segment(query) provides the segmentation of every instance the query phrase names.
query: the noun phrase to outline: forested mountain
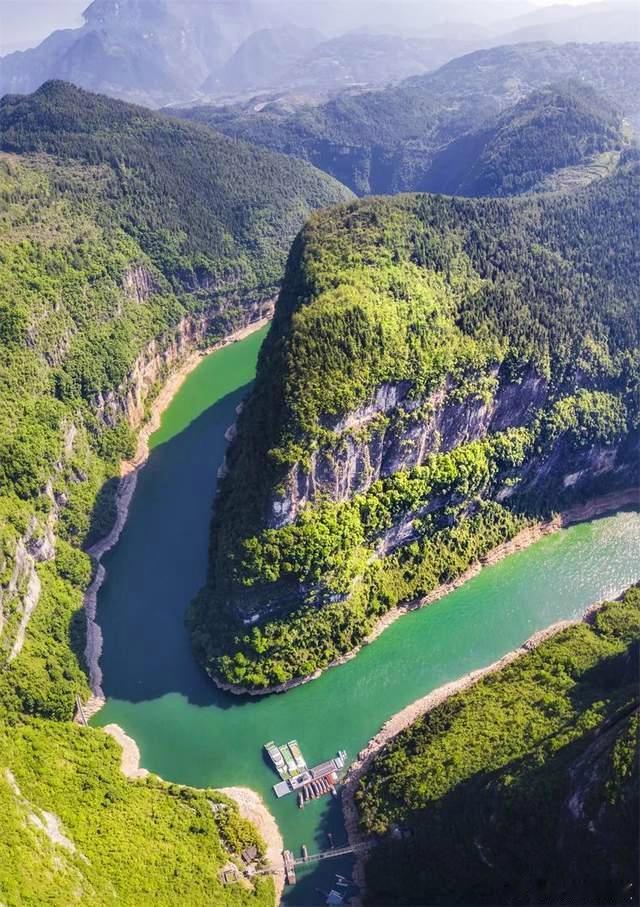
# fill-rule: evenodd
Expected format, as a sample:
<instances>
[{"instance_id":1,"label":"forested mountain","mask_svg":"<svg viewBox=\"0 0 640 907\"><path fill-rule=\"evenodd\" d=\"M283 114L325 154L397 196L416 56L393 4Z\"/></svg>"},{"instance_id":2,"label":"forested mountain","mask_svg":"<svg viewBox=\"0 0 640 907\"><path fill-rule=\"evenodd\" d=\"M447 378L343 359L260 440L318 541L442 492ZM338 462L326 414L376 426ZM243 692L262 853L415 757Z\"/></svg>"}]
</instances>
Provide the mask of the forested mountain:
<instances>
[{"instance_id":1,"label":"forested mountain","mask_svg":"<svg viewBox=\"0 0 640 907\"><path fill-rule=\"evenodd\" d=\"M200 128L78 89L66 83L51 82L29 97L7 96L0 103L0 149L21 154L44 152L79 164L108 165L114 210L121 226L129 231L178 289L196 289L205 283L207 291L226 292L239 288L266 291L278 284L290 241L310 211L348 197L348 191L313 168Z\"/></svg>"},{"instance_id":2,"label":"forested mountain","mask_svg":"<svg viewBox=\"0 0 640 907\"><path fill-rule=\"evenodd\" d=\"M129 692L113 699L162 726L155 703L181 703L187 746L177 762L158 761L172 778L223 777L238 752L201 739L202 704L214 711L201 671L175 630L175 604L199 583L212 490L217 485L207 581L185 616L198 662L219 685L239 694L284 691L352 654L398 605L431 597L537 521L603 494L628 501L640 458L640 261L637 248L640 153L629 136L640 111L640 43L496 44L501 33L617 35L627 12L537 10L526 0L92 0L81 27L54 32L36 48L0 58L0 906L274 907L283 874L277 833L248 797L168 783L135 768L136 748L113 724L104 731L86 722L104 703L97 596L106 571L100 558L121 533L134 492L147 445L166 454L169 434L149 440L156 413L200 353L265 326L256 382L247 387L261 335L204 363L164 423L165 430L185 399L184 430L170 436L176 488L162 457L150 459L148 518L128 524L118 552L128 568L101 592L100 614L114 589L125 611L110 614L125 645L108 635ZM465 901L613 903L635 891L627 850L637 835L632 737L636 730L639 591L625 598L428 716L379 756L358 794L364 832L381 837L377 860L368 866L369 895L375 903L450 902L453 872ZM243 746L260 774L261 731L251 724ZM153 631L135 652L126 645L144 621Z\"/></svg>"},{"instance_id":3,"label":"forested mountain","mask_svg":"<svg viewBox=\"0 0 640 907\"><path fill-rule=\"evenodd\" d=\"M532 190L555 172L572 165L586 164L604 152L620 150L624 141L619 114L591 88L574 81L536 91L502 114L486 128L466 135L454 141L438 154L420 186L421 190L462 196L513 195Z\"/></svg>"},{"instance_id":4,"label":"forested mountain","mask_svg":"<svg viewBox=\"0 0 640 907\"><path fill-rule=\"evenodd\" d=\"M636 587L620 602L608 603L590 624L567 629L506 668L445 701L396 738L377 756L356 793L364 833L383 836L373 858L367 862L367 904L384 906L416 904L559 904L592 905L636 903L639 880L636 856L638 831L638 657L640 637L640 592Z\"/></svg>"},{"instance_id":5,"label":"forested mountain","mask_svg":"<svg viewBox=\"0 0 640 907\"><path fill-rule=\"evenodd\" d=\"M638 453L638 260L634 238L640 165L630 151L614 175L575 193L525 196L521 199L474 201L426 195L364 201L315 215L294 246L272 329L261 356L255 389L241 417L216 513L210 583L193 607L193 642L209 672L244 687L264 688L314 673L361 643L381 615L400 602L420 598L455 577L533 518L587 495L633 483Z\"/></svg>"},{"instance_id":6,"label":"forested mountain","mask_svg":"<svg viewBox=\"0 0 640 907\"><path fill-rule=\"evenodd\" d=\"M203 106L184 111L179 114L213 126L230 135L310 161L361 194L420 190L436 155L454 140L488 127L497 116L536 90L557 82L576 80L589 84L624 115L632 115L640 109L637 87L640 81L640 44L573 44L562 46L536 43L501 47L473 53L454 60L434 72L379 91L342 94L320 106L307 106L292 112L275 105L215 107Z\"/></svg>"},{"instance_id":7,"label":"forested mountain","mask_svg":"<svg viewBox=\"0 0 640 907\"><path fill-rule=\"evenodd\" d=\"M0 104L0 653L0 902L139 905L149 896L165 903L273 904L272 881L258 881L253 889L222 889L218 869L256 837L229 802L211 809L218 797L157 784L131 785L120 774L118 749L101 733L71 725L76 695L87 698L83 598L94 569L86 550L113 525L119 460L133 453L135 436L149 403L172 366L200 344L209 344L259 316L279 281L290 242L312 208L348 198L347 190L308 166L114 100L96 96L63 83L48 83L30 97L6 97ZM46 838L42 809L57 817L71 845L61 855Z\"/></svg>"}]
</instances>

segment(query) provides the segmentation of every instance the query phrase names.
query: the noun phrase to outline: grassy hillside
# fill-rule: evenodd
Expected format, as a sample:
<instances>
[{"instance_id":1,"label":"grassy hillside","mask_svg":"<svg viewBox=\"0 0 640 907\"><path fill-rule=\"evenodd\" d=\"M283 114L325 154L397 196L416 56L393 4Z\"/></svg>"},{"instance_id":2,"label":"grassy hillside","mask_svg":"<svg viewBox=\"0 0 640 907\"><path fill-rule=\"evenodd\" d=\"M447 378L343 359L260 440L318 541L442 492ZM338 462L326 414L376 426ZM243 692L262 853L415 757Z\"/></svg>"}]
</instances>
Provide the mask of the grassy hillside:
<instances>
[{"instance_id":1,"label":"grassy hillside","mask_svg":"<svg viewBox=\"0 0 640 907\"><path fill-rule=\"evenodd\" d=\"M536 91L501 115L496 122L477 132L471 133L452 143L437 156L419 189L463 196L500 196L520 194L533 189L552 174L567 167L590 163L597 155L620 149L623 143L620 117L613 107L588 86L575 82Z\"/></svg>"},{"instance_id":2,"label":"grassy hillside","mask_svg":"<svg viewBox=\"0 0 640 907\"><path fill-rule=\"evenodd\" d=\"M185 117L211 125L230 135L310 161L362 195L420 190L436 154L452 142L488 126L494 118L536 90L553 83L574 79L592 86L626 116L639 110L636 87L640 74L640 44L571 44L560 46L541 42L492 48L463 56L430 73L382 90L341 94L324 104L292 111L267 103L256 112L254 104L237 107L197 107L180 112Z\"/></svg>"},{"instance_id":3,"label":"grassy hillside","mask_svg":"<svg viewBox=\"0 0 640 907\"><path fill-rule=\"evenodd\" d=\"M316 215L296 242L270 334L262 351L255 388L241 419L214 525L210 582L193 609L194 642L208 669L229 681L259 689L311 673L358 645L383 613L400 602L421 597L456 576L532 518L584 496L633 481L636 452L638 357L638 264L634 245L638 166L632 158L612 177L575 194L481 201L422 196L369 200Z\"/></svg>"},{"instance_id":4,"label":"grassy hillside","mask_svg":"<svg viewBox=\"0 0 640 907\"><path fill-rule=\"evenodd\" d=\"M506 668L438 706L385 747L366 774L356 795L364 831L383 837L367 867L367 903L372 905L447 904L561 904L592 905L638 903L638 868L636 858L638 835L638 644L640 640L640 591L635 587L622 602L608 603L591 624L568 629Z\"/></svg>"},{"instance_id":5,"label":"grassy hillside","mask_svg":"<svg viewBox=\"0 0 640 907\"><path fill-rule=\"evenodd\" d=\"M12 851L12 864L0 859L0 901L4 904L149 903L154 890L163 903L184 902L271 903L272 883L258 883L255 896L236 885L223 894L215 879L236 843L224 845L224 831L205 798L128 784L119 775L114 749L100 733L67 726L75 711L75 697L89 694L84 662L83 596L94 570L86 549L106 532L112 522L119 461L133 452L136 428L171 363L198 343L211 343L256 316L280 280L289 243L312 208L348 197L346 190L312 168L169 119L59 83L49 83L29 98L7 97L0 102L0 506L0 791L3 801L0 838ZM72 859L23 820L27 806L8 783L5 768L14 774L24 799L59 816L79 852ZM156 844L157 862L138 863L144 840Z\"/></svg>"}]
</instances>

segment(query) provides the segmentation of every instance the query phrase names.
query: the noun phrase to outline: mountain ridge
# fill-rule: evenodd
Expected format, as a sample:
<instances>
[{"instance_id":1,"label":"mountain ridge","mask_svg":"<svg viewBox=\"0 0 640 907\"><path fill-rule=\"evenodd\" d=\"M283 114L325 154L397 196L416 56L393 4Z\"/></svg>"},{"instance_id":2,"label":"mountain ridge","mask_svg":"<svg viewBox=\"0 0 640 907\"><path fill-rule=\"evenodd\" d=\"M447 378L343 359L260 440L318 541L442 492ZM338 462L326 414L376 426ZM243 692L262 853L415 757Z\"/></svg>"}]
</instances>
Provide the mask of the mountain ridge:
<instances>
[{"instance_id":1,"label":"mountain ridge","mask_svg":"<svg viewBox=\"0 0 640 907\"><path fill-rule=\"evenodd\" d=\"M506 3L483 4L481 16L472 3L430 4L428 10L415 1L395 2L392 17L385 2L344 4L336 0L298 4L284 0L210 0L205 4L187 0L94 0L85 11L82 26L54 31L37 46L0 57L0 93L30 93L50 78L71 81L81 87L156 107L235 93L245 94L247 86L264 89L274 87L275 72L280 69L279 90L293 92L304 86L312 97L325 97L330 91L361 82L375 84L430 70L463 52L510 42L540 38L565 41L639 38L631 7L621 6L617 16L605 12L587 18L598 22L592 27L582 27L583 18L572 20L545 14L539 29L511 36L507 33L509 18ZM273 62L273 72L265 71L265 61L253 67L251 50L261 47L257 35L266 29L279 36L274 43L284 46L288 29L314 29L326 35L325 48L319 58L298 53L303 62L292 69L283 68L277 54L263 44L262 53ZM242 59L237 83L229 79L240 60L231 61L239 51ZM531 4L521 3L521 10L531 12Z\"/></svg>"},{"instance_id":2,"label":"mountain ridge","mask_svg":"<svg viewBox=\"0 0 640 907\"><path fill-rule=\"evenodd\" d=\"M533 191L553 174L568 167L587 164L606 152L621 150L625 142L619 112L592 89L580 82L569 82L539 89L499 115L495 121L477 132L467 134L454 141L435 157L419 188L423 191L466 196L504 196Z\"/></svg>"},{"instance_id":3,"label":"mountain ridge","mask_svg":"<svg viewBox=\"0 0 640 907\"><path fill-rule=\"evenodd\" d=\"M224 133L307 160L331 174L360 195L418 191L435 155L460 136L480 130L508 107L549 83L576 79L592 86L627 117L640 109L640 98L635 86L640 82L640 44L579 44L557 45L541 42L522 45L511 45L473 52L449 62L436 71L381 90L344 93L319 106L305 106L292 111L269 104L222 107L205 106L173 111L178 115L208 124Z\"/></svg>"}]
</instances>

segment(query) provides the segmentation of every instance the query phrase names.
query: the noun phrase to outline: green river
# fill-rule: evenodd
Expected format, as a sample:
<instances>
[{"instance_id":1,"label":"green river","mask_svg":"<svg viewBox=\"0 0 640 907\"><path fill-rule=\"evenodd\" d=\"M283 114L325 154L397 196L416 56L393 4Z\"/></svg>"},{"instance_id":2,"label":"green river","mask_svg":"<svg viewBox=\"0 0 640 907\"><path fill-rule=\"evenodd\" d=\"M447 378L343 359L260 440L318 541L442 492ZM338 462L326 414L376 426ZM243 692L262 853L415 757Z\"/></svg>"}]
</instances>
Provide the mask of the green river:
<instances>
[{"instance_id":1,"label":"green river","mask_svg":"<svg viewBox=\"0 0 640 907\"><path fill-rule=\"evenodd\" d=\"M293 796L277 801L270 788L277 779L263 757L262 745L271 738L280 744L297 737L309 765L332 757L343 748L353 757L393 713L442 684L498 659L537 631L561 619L576 617L592 602L616 594L640 577L640 514L627 512L562 531L486 570L462 588L427 609L405 616L350 662L287 694L259 699L240 698L218 692L193 660L183 621L186 606L204 582L207 566L208 532L218 470L226 447L224 435L253 378L264 330L205 358L179 390L152 439L150 459L141 476L120 542L104 559L108 577L99 595L98 620L104 632L103 671L107 704L93 724L119 723L139 744L143 766L168 780L196 786L249 786L261 794L276 818L287 845L298 855L303 842L311 853L326 849L330 830L337 846L346 841L338 801L327 797L300 811ZM298 886L286 892L284 904L304 905L325 903L319 892L333 888L337 871L348 876L351 864L349 858L324 862L299 874Z\"/></svg>"}]
</instances>

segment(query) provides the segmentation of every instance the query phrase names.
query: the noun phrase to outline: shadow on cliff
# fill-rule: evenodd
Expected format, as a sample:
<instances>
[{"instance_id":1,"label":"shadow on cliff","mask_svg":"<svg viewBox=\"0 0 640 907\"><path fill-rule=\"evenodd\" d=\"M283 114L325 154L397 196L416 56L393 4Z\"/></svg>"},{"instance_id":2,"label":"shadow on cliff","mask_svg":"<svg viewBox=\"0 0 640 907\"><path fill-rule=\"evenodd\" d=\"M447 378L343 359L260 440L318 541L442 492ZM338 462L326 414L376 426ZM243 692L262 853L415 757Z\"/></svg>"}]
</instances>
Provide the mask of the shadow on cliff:
<instances>
[{"instance_id":1,"label":"shadow on cliff","mask_svg":"<svg viewBox=\"0 0 640 907\"><path fill-rule=\"evenodd\" d=\"M219 692L195 661L184 621L187 606L205 582L208 564L209 531L218 473L228 445L224 433L236 419L236 408L249 391L250 383L218 401L175 436L152 450L145 468L141 471L125 527L117 546L102 559L108 574L98 598L98 622L103 629L104 643L101 664L104 676L103 687L107 697L136 702L156 699L170 693L182 694L194 705L207 706L213 704L223 708L241 704L243 700Z\"/></svg>"}]
</instances>

